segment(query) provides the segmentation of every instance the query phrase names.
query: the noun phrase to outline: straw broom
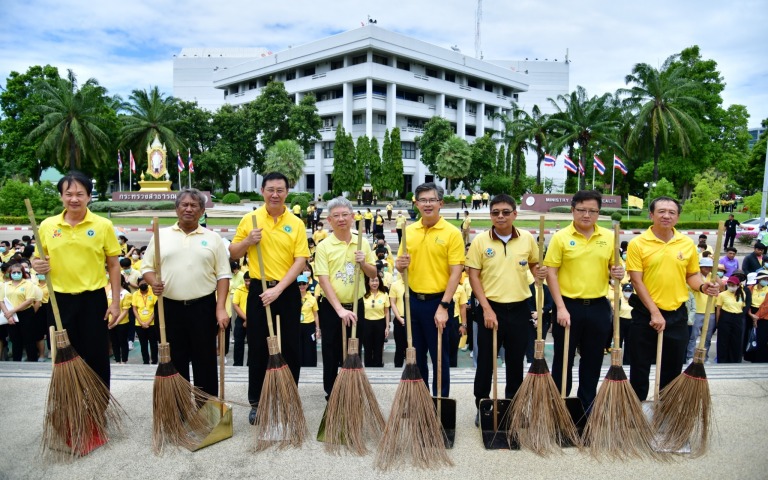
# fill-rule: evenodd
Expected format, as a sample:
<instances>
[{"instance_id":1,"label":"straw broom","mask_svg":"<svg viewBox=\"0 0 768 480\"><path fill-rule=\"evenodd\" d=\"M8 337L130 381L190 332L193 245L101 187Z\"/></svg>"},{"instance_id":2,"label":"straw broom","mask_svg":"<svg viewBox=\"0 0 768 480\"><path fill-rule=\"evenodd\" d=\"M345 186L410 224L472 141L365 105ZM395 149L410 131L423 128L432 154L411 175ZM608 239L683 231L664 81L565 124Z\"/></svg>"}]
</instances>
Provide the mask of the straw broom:
<instances>
[{"instance_id":1,"label":"straw broom","mask_svg":"<svg viewBox=\"0 0 768 480\"><path fill-rule=\"evenodd\" d=\"M280 352L280 344L274 332L272 312L270 305L265 305L269 335L267 342L269 354L267 368L259 401L256 423L254 426L256 437L255 451L263 451L276 443L280 449L290 446L297 447L301 446L308 431L297 386L289 369ZM267 288L261 244L257 242L256 247L262 290L266 292ZM253 228L258 229L256 215L252 215Z\"/></svg>"},{"instance_id":2,"label":"straw broom","mask_svg":"<svg viewBox=\"0 0 768 480\"><path fill-rule=\"evenodd\" d=\"M564 445L581 445L577 429L558 391L544 358L544 344L542 327L543 319L543 283L537 279L536 286L537 330L534 358L527 375L512 401L510 426L507 434L510 444L517 443L539 455L543 455L556 451ZM543 264L544 244L544 216L540 216L539 235L539 266Z\"/></svg>"},{"instance_id":3,"label":"straw broom","mask_svg":"<svg viewBox=\"0 0 768 480\"><path fill-rule=\"evenodd\" d=\"M367 454L366 441L366 434L372 438L379 438L384 430L385 422L379 406L364 370L362 360L359 354L359 340L356 336L357 332L357 323L352 326L351 336L348 341L348 352L333 388L328 403L326 419L326 450L338 454L340 445L346 445L351 452L361 456ZM358 275L360 268L356 263L354 276L353 313L357 316L359 287ZM362 234L359 233L360 225L358 225L358 234L357 251L362 250Z\"/></svg>"},{"instance_id":4,"label":"straw broom","mask_svg":"<svg viewBox=\"0 0 768 480\"><path fill-rule=\"evenodd\" d=\"M160 455L167 444L189 449L193 449L215 425L211 425L198 411L198 406L212 397L196 387L179 374L171 361L170 347L167 341L166 334L163 296L158 296L157 301L160 333L159 360L153 387L153 449L155 454ZM154 217L153 222L154 252L154 265L157 281L162 281L158 217Z\"/></svg>"},{"instance_id":5,"label":"straw broom","mask_svg":"<svg viewBox=\"0 0 768 480\"><path fill-rule=\"evenodd\" d=\"M46 273L46 282L49 287L49 296L56 326L55 336L50 340L53 351L53 368L47 396L40 455L49 460L71 460L77 455L83 455L107 442L109 437L108 430L112 428L119 431L122 426L121 417L126 414L102 380L80 356L70 344L67 333L63 328L53 285L50 278L50 273ZM29 199L25 199L26 208L41 259L45 257L34 214Z\"/></svg>"},{"instance_id":6,"label":"straw broom","mask_svg":"<svg viewBox=\"0 0 768 480\"><path fill-rule=\"evenodd\" d=\"M404 370L394 398L392 407L381 442L378 447L375 464L380 470L388 470L395 463L410 455L413 462L418 468L428 468L440 465L453 465L446 452L442 428L431 396L416 364L416 351L413 347L408 276L408 269L403 270L403 278L405 286L404 301L406 313L407 348ZM402 241L404 254L407 254L406 229L403 229Z\"/></svg>"},{"instance_id":7,"label":"straw broom","mask_svg":"<svg viewBox=\"0 0 768 480\"><path fill-rule=\"evenodd\" d=\"M713 307L713 297L709 296L706 304L702 334L694 355L693 361L684 372L666 386L660 393L660 399L654 412L653 425L661 437L659 445L663 450L677 452L690 443L691 457L697 457L705 454L708 448L712 420L711 396L704 366L706 355L706 335ZM714 265L718 265L720 254L724 226L723 221L719 222L717 241L713 261ZM711 281L712 273L707 281Z\"/></svg>"},{"instance_id":8,"label":"straw broom","mask_svg":"<svg viewBox=\"0 0 768 480\"><path fill-rule=\"evenodd\" d=\"M658 458L652 447L654 439L653 432L643 412L641 403L628 381L622 365L622 350L618 347L620 343L619 330L619 316L620 288L614 288L613 335L613 348L611 354L611 365L592 405L592 410L584 430L583 443L590 448L593 456L604 454L617 459L650 457ZM617 224L614 228L614 265L620 265L619 243L619 230Z\"/></svg>"}]
</instances>

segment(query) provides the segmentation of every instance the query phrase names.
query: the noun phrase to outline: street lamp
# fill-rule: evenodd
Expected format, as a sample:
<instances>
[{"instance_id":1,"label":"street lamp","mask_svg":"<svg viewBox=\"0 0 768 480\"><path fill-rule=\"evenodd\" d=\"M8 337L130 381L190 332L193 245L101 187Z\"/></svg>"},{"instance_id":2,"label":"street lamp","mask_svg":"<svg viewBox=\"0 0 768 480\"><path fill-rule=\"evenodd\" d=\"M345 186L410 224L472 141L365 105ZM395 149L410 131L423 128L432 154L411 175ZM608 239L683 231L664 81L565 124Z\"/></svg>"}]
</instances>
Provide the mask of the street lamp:
<instances>
[{"instance_id":1,"label":"street lamp","mask_svg":"<svg viewBox=\"0 0 768 480\"><path fill-rule=\"evenodd\" d=\"M657 184L656 182L646 182L642 185L648 190L647 193L647 199L648 207L650 210L650 189L655 188L656 188Z\"/></svg>"}]
</instances>

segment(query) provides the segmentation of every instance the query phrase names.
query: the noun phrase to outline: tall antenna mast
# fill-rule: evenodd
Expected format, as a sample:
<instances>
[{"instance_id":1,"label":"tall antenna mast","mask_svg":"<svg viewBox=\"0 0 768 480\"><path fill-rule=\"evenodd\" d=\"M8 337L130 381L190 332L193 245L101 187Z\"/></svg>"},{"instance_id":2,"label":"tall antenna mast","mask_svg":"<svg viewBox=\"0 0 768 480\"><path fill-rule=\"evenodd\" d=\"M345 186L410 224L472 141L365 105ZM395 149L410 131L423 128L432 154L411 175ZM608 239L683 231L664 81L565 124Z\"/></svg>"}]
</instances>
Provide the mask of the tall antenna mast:
<instances>
[{"instance_id":1,"label":"tall antenna mast","mask_svg":"<svg viewBox=\"0 0 768 480\"><path fill-rule=\"evenodd\" d=\"M475 36L475 57L482 60L481 41L481 32L482 10L482 0L478 0L477 5L476 15Z\"/></svg>"}]
</instances>

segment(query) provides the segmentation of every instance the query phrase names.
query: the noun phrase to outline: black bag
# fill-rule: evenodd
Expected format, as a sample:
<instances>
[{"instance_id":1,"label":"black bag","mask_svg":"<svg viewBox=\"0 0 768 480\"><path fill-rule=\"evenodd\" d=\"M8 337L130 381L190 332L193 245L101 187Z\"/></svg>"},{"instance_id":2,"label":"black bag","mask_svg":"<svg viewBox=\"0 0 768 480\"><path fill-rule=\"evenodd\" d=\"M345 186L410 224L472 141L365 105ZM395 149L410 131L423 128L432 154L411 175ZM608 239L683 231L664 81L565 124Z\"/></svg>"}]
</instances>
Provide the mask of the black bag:
<instances>
[{"instance_id":1,"label":"black bag","mask_svg":"<svg viewBox=\"0 0 768 480\"><path fill-rule=\"evenodd\" d=\"M744 353L749 353L755 351L757 348L757 334L756 329L754 326L749 332L747 345Z\"/></svg>"}]
</instances>

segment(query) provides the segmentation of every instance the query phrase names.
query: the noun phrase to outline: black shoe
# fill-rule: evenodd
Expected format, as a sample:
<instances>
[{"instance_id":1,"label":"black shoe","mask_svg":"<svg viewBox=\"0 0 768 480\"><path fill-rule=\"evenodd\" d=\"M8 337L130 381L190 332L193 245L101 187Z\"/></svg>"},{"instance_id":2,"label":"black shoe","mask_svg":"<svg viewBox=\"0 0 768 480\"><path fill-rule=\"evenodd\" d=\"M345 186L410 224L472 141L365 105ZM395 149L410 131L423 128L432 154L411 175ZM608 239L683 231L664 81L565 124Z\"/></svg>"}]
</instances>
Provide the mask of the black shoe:
<instances>
[{"instance_id":1,"label":"black shoe","mask_svg":"<svg viewBox=\"0 0 768 480\"><path fill-rule=\"evenodd\" d=\"M255 425L257 422L257 410L258 406L253 406L249 414L248 418L249 422L251 425Z\"/></svg>"},{"instance_id":2,"label":"black shoe","mask_svg":"<svg viewBox=\"0 0 768 480\"><path fill-rule=\"evenodd\" d=\"M474 422L476 428L479 428L480 424L479 415L479 410L478 408Z\"/></svg>"}]
</instances>

